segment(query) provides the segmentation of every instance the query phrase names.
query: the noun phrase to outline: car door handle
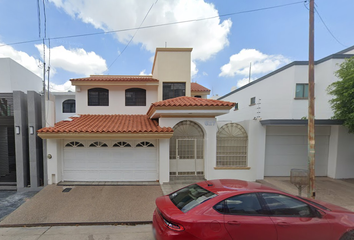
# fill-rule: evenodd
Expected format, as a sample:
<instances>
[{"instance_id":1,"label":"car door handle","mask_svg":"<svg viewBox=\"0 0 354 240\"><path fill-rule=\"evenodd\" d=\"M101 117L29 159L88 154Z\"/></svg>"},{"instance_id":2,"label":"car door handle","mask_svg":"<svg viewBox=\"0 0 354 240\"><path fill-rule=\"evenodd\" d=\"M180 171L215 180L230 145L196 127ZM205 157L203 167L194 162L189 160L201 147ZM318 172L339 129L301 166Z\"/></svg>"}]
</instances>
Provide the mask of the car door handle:
<instances>
[{"instance_id":1,"label":"car door handle","mask_svg":"<svg viewBox=\"0 0 354 240\"><path fill-rule=\"evenodd\" d=\"M289 223L285 222L280 222L276 224L283 227L286 227L290 225Z\"/></svg>"},{"instance_id":2,"label":"car door handle","mask_svg":"<svg viewBox=\"0 0 354 240\"><path fill-rule=\"evenodd\" d=\"M228 224L231 225L240 225L240 222L236 221L228 221Z\"/></svg>"}]
</instances>

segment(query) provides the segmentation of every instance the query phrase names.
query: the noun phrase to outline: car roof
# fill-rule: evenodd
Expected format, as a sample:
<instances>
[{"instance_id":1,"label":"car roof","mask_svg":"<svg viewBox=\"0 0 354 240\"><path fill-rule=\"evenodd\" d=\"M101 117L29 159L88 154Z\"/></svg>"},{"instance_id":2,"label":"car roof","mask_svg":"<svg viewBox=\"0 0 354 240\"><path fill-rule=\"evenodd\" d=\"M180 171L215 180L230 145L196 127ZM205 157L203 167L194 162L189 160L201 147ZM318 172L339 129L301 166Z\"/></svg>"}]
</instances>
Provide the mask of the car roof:
<instances>
[{"instance_id":1,"label":"car roof","mask_svg":"<svg viewBox=\"0 0 354 240\"><path fill-rule=\"evenodd\" d=\"M200 186L206 189L219 195L237 191L243 192L248 191L258 191L256 192L264 191L281 192L277 190L266 186L259 183L232 179L218 179L216 180L208 180L196 183Z\"/></svg>"}]
</instances>

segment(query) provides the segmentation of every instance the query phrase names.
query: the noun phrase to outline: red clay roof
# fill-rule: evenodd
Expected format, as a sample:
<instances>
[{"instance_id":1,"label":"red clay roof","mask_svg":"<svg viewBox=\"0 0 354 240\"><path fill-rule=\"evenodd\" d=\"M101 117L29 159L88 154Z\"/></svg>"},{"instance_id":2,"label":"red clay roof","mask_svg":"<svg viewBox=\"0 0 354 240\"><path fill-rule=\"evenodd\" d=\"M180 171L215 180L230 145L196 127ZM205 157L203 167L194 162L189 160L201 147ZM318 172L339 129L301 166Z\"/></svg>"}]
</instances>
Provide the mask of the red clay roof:
<instances>
[{"instance_id":1,"label":"red clay roof","mask_svg":"<svg viewBox=\"0 0 354 240\"><path fill-rule=\"evenodd\" d=\"M158 80L153 78L151 77L153 76L132 76L106 75L91 75L90 77L73 79L70 79L70 81L120 81L125 82L123 81L128 81L137 82L135 81L142 82L158 82Z\"/></svg>"},{"instance_id":2,"label":"red clay roof","mask_svg":"<svg viewBox=\"0 0 354 240\"><path fill-rule=\"evenodd\" d=\"M183 97L179 97L166 100L158 102L152 103L151 107L233 107L236 103L225 101L209 99L205 99L192 97L182 96Z\"/></svg>"},{"instance_id":3,"label":"red clay roof","mask_svg":"<svg viewBox=\"0 0 354 240\"><path fill-rule=\"evenodd\" d=\"M61 121L56 123L54 127L49 127L43 128L38 130L38 133L168 133L173 132L173 129L169 127L165 127L161 128L158 124L156 120L152 120L146 115L92 115L86 114L84 115L80 115L80 117L71 117L72 121Z\"/></svg>"},{"instance_id":4,"label":"red clay roof","mask_svg":"<svg viewBox=\"0 0 354 240\"><path fill-rule=\"evenodd\" d=\"M192 81L191 86L191 91L194 92L192 91L196 92L194 91L203 92L210 92L210 90L203 86L197 83L193 83Z\"/></svg>"}]
</instances>

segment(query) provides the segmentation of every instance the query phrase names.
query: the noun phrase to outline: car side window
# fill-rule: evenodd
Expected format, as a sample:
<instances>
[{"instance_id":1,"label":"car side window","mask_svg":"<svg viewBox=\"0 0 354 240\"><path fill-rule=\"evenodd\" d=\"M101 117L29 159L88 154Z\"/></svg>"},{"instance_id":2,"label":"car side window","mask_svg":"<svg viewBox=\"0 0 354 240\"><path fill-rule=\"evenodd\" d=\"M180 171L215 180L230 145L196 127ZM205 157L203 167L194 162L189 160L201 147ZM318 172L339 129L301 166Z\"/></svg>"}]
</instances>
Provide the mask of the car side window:
<instances>
[{"instance_id":1,"label":"car side window","mask_svg":"<svg viewBox=\"0 0 354 240\"><path fill-rule=\"evenodd\" d=\"M274 216L288 216L307 217L311 217L311 211L312 213L310 206L303 202L294 198L285 195L274 193L263 193L261 194L267 205L270 211L270 214Z\"/></svg>"},{"instance_id":2,"label":"car side window","mask_svg":"<svg viewBox=\"0 0 354 240\"><path fill-rule=\"evenodd\" d=\"M255 193L251 193L249 194L245 194L234 196L223 201L215 205L214 208L217 211L221 213L227 214L244 215L258 215L263 214L263 211L261 206Z\"/></svg>"}]
</instances>

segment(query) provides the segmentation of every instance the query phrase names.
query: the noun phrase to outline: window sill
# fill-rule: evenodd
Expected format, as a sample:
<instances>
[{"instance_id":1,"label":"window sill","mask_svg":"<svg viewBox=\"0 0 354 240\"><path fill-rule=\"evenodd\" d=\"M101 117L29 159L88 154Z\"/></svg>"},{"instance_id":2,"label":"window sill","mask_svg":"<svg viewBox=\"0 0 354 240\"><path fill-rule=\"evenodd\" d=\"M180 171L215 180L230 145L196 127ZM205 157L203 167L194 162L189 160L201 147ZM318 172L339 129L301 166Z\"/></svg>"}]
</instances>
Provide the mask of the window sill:
<instances>
[{"instance_id":1,"label":"window sill","mask_svg":"<svg viewBox=\"0 0 354 240\"><path fill-rule=\"evenodd\" d=\"M294 100L308 100L308 98L296 98L295 96Z\"/></svg>"},{"instance_id":2,"label":"window sill","mask_svg":"<svg viewBox=\"0 0 354 240\"><path fill-rule=\"evenodd\" d=\"M248 167L214 167L215 170L249 170L252 168Z\"/></svg>"},{"instance_id":3,"label":"window sill","mask_svg":"<svg viewBox=\"0 0 354 240\"><path fill-rule=\"evenodd\" d=\"M234 111L238 111L240 109L234 109Z\"/></svg>"},{"instance_id":4,"label":"window sill","mask_svg":"<svg viewBox=\"0 0 354 240\"><path fill-rule=\"evenodd\" d=\"M255 106L257 104L251 104L248 106Z\"/></svg>"}]
</instances>

